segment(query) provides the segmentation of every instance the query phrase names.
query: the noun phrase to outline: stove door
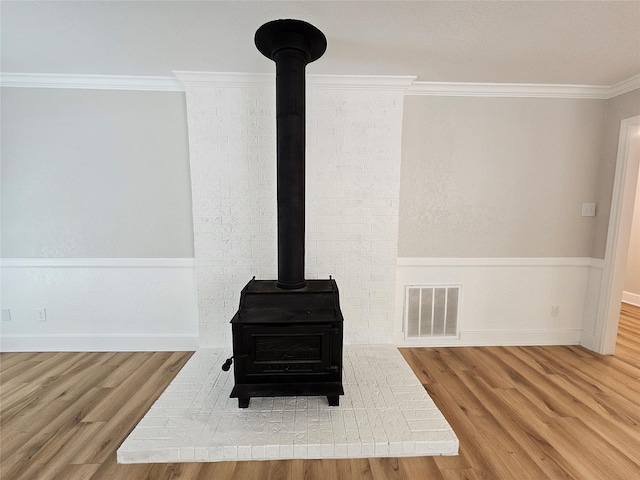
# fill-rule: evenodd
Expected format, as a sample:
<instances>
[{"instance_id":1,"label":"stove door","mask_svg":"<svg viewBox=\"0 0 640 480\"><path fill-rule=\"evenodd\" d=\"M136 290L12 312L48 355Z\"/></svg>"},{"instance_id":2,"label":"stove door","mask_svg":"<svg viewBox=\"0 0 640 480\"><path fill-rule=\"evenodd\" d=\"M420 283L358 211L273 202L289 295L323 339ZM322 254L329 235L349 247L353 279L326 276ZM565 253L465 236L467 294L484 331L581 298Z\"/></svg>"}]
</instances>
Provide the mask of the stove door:
<instances>
[{"instance_id":1,"label":"stove door","mask_svg":"<svg viewBox=\"0 0 640 480\"><path fill-rule=\"evenodd\" d=\"M332 354L336 341L340 341L338 328L329 324L317 325L289 325L244 325L242 329L242 348L244 352L236 356L236 373L245 376L247 383L276 383L292 381L335 381L340 372L338 362L334 361L336 357Z\"/></svg>"}]
</instances>

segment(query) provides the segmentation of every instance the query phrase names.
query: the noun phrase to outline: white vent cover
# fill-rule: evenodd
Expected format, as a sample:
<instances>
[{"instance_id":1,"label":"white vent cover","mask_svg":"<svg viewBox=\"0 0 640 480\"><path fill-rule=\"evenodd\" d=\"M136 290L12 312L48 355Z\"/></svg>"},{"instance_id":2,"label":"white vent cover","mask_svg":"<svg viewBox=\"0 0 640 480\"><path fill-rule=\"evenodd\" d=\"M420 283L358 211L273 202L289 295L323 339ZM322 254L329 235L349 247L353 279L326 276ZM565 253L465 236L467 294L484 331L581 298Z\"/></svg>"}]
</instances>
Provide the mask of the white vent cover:
<instances>
[{"instance_id":1,"label":"white vent cover","mask_svg":"<svg viewBox=\"0 0 640 480\"><path fill-rule=\"evenodd\" d=\"M406 286L405 307L405 338L410 339L429 337L458 337L458 312L460 293L460 286L440 285L432 285L430 286Z\"/></svg>"}]
</instances>

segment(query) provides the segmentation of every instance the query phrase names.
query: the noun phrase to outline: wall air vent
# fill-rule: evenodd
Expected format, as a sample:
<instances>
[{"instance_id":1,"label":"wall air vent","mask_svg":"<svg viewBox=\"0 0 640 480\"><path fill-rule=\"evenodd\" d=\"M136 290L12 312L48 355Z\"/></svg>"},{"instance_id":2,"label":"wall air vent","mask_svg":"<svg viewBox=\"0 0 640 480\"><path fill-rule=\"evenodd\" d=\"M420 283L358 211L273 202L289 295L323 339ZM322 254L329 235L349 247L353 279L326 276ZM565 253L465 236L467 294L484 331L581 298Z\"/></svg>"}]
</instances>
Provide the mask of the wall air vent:
<instances>
[{"instance_id":1,"label":"wall air vent","mask_svg":"<svg viewBox=\"0 0 640 480\"><path fill-rule=\"evenodd\" d=\"M450 285L430 285L428 286L406 286L405 295L405 319L404 330L406 339L442 337L458 337L458 316L460 293L460 286Z\"/></svg>"}]
</instances>

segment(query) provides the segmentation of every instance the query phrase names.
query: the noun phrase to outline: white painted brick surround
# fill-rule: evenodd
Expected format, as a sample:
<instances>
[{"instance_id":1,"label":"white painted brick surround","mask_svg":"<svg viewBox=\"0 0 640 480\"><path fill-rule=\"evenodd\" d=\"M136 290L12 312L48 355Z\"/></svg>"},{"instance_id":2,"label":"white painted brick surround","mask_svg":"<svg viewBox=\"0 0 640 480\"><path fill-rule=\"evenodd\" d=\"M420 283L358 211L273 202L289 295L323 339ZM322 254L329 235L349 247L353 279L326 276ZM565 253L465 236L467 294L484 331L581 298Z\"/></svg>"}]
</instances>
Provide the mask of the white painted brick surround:
<instances>
[{"instance_id":1,"label":"white painted brick surround","mask_svg":"<svg viewBox=\"0 0 640 480\"><path fill-rule=\"evenodd\" d=\"M340 407L329 407L326 397L274 397L252 398L248 409L239 409L236 398L230 398L234 373L221 371L220 365L231 353L230 349L200 348L188 362L116 452L119 463L204 462L255 460L423 456L430 455L454 455L458 453L459 442L454 432L397 349L389 345L347 346L344 351L344 381L345 395L340 397Z\"/></svg>"},{"instance_id":2,"label":"white painted brick surround","mask_svg":"<svg viewBox=\"0 0 640 480\"><path fill-rule=\"evenodd\" d=\"M403 95L402 89L342 89L338 87L307 86L307 128L306 279L327 278L331 274L338 283L345 322L345 343L387 343L393 341ZM191 167L196 266L201 346L230 347L231 329L229 321L237 309L240 291L250 278L269 279L277 277L276 208L275 93L272 85L190 86L186 87Z\"/></svg>"}]
</instances>

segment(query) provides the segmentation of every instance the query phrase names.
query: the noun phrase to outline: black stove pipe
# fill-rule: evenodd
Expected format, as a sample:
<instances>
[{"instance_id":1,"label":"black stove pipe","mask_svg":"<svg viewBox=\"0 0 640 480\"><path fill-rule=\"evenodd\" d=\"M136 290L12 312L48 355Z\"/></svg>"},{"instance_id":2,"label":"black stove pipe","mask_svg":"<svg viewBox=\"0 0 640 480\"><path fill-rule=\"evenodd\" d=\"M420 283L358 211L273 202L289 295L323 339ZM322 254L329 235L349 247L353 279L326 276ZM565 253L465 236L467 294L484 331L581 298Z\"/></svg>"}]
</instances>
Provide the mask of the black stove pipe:
<instances>
[{"instance_id":1,"label":"black stove pipe","mask_svg":"<svg viewBox=\"0 0 640 480\"><path fill-rule=\"evenodd\" d=\"M297 20L277 20L264 24L255 34L255 45L261 53L276 62L277 165L278 246L278 272L277 287L290 290L303 288L306 284L304 273L305 239L305 66L321 57L326 49L326 38L319 29L305 22Z\"/></svg>"}]
</instances>

